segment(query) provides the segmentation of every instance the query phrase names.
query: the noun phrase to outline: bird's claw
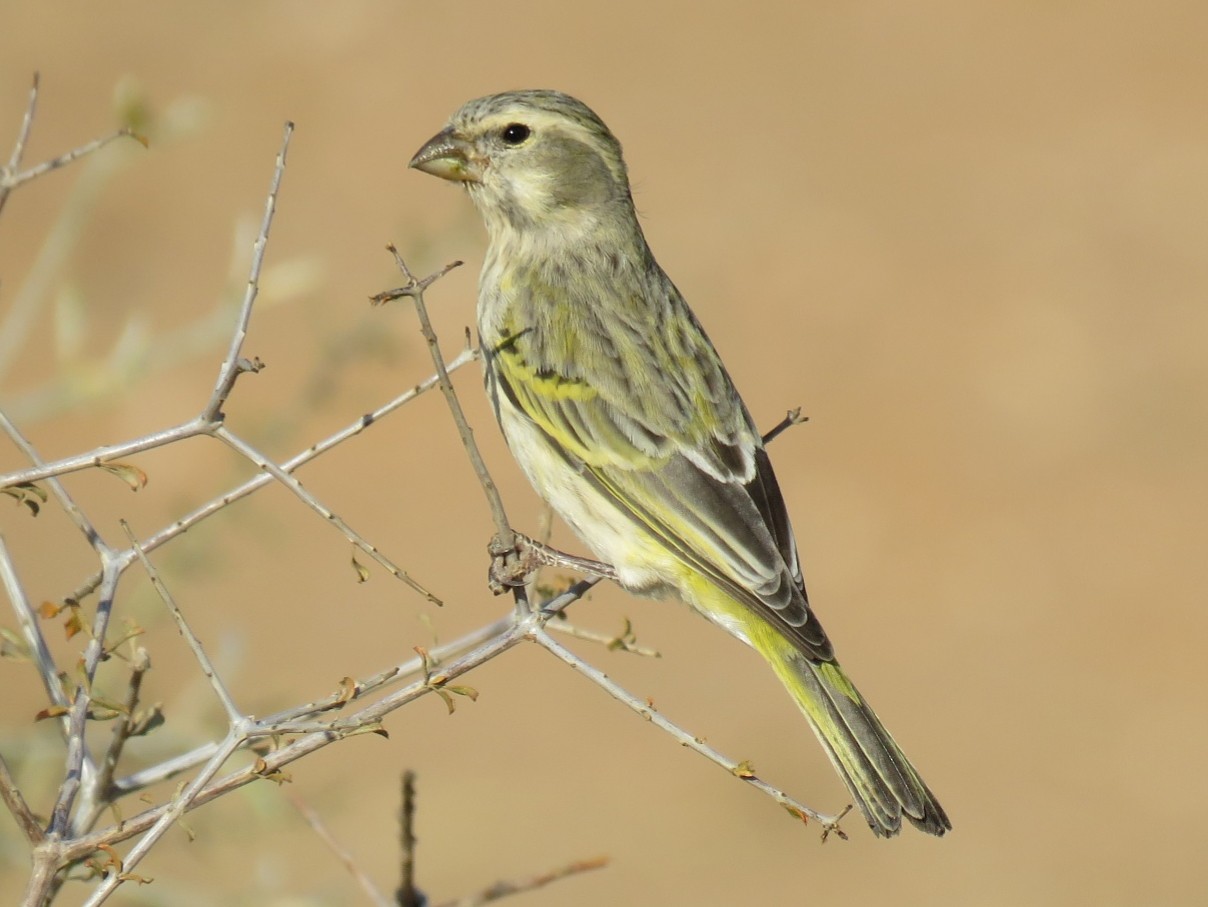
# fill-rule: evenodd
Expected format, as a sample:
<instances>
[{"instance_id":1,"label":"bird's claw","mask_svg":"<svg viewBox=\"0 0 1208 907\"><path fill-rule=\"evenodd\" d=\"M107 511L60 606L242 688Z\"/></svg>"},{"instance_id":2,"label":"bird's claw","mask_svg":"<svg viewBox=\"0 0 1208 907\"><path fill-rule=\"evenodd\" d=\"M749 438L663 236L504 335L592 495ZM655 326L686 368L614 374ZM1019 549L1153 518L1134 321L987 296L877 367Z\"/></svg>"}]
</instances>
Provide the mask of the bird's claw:
<instances>
[{"instance_id":1,"label":"bird's claw","mask_svg":"<svg viewBox=\"0 0 1208 907\"><path fill-rule=\"evenodd\" d=\"M517 587L524 586L541 565L522 536L516 535L510 545L504 543L497 534L491 540L487 548L492 560L488 572L488 586L495 595L503 594Z\"/></svg>"}]
</instances>

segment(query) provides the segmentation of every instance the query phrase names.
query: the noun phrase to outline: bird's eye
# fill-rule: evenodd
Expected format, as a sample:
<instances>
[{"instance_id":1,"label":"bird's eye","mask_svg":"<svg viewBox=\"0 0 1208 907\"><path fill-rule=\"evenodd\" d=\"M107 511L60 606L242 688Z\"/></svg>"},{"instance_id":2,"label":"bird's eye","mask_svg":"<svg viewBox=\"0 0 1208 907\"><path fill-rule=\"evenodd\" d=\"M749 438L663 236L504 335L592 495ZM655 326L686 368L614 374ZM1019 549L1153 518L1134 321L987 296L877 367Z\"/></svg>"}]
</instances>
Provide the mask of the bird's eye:
<instances>
[{"instance_id":1,"label":"bird's eye","mask_svg":"<svg viewBox=\"0 0 1208 907\"><path fill-rule=\"evenodd\" d=\"M529 127L520 123L513 123L505 126L500 135L504 143L511 146L517 146L521 144L530 136L531 132Z\"/></svg>"}]
</instances>

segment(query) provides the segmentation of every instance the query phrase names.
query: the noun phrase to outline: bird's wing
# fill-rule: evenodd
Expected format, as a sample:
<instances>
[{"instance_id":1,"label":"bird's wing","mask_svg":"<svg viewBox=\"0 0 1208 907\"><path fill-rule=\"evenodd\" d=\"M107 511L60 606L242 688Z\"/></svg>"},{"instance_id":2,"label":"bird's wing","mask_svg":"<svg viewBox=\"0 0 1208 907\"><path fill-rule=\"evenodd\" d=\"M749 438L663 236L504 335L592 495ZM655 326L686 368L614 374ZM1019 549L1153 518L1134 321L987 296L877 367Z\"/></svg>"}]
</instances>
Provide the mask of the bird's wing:
<instances>
[{"instance_id":1,"label":"bird's wing","mask_svg":"<svg viewBox=\"0 0 1208 907\"><path fill-rule=\"evenodd\" d=\"M625 318L581 323L575 328L576 343L594 343L596 355L551 355L543 339L545 324L528 325L488 352L488 375L493 387L542 430L550 445L615 507L656 538L683 563L762 616L814 660L830 660L833 656L827 637L809 611L799 568L795 543L781 492L760 438L709 340L678 296L673 300L687 318L670 318L646 331L631 330ZM653 371L649 363L675 362L674 371Z\"/></svg>"}]
</instances>

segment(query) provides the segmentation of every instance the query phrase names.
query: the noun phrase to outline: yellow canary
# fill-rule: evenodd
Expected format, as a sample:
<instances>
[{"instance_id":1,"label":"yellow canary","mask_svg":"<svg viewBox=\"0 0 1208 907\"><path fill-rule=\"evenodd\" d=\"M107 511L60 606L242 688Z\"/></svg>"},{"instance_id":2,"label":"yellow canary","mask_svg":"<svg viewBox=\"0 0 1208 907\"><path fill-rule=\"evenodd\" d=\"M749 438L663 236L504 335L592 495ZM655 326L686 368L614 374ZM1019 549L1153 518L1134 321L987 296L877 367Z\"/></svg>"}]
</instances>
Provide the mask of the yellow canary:
<instances>
[{"instance_id":1,"label":"yellow canary","mask_svg":"<svg viewBox=\"0 0 1208 907\"><path fill-rule=\"evenodd\" d=\"M924 832L941 836L952 827L944 810L838 663L828 638L808 602L786 507L761 437L712 344L649 248L636 216L620 144L596 114L576 99L555 91L513 91L469 101L412 159L411 167L463 185L485 222L490 241L480 279L478 322L490 400L512 453L534 486L601 560L613 566L623 587L641 595L675 595L760 653L793 696L876 835L894 836L905 819Z\"/></svg>"}]
</instances>

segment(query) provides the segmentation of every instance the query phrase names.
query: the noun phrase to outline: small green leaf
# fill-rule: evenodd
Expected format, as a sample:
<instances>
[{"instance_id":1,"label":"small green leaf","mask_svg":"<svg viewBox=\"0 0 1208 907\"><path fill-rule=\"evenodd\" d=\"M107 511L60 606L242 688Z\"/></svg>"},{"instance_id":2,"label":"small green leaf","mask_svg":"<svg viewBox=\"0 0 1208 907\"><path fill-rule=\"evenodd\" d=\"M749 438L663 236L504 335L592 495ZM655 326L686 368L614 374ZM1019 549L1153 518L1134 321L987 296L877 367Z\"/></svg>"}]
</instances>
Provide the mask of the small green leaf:
<instances>
[{"instance_id":1,"label":"small green leaf","mask_svg":"<svg viewBox=\"0 0 1208 907\"><path fill-rule=\"evenodd\" d=\"M39 486L33 483L21 483L0 489L5 494L14 498L17 503L22 504L29 508L32 516L38 516L42 505L48 500L48 494Z\"/></svg>"},{"instance_id":2,"label":"small green leaf","mask_svg":"<svg viewBox=\"0 0 1208 907\"><path fill-rule=\"evenodd\" d=\"M348 737L366 734L375 734L389 739L389 735L378 719L352 730L345 732L344 736Z\"/></svg>"},{"instance_id":3,"label":"small green leaf","mask_svg":"<svg viewBox=\"0 0 1208 907\"><path fill-rule=\"evenodd\" d=\"M102 716L91 716L96 719L103 720L108 720L119 715L125 715L128 711L125 705L94 695L91 699L90 705L95 708L98 707L113 713L112 715Z\"/></svg>"},{"instance_id":4,"label":"small green leaf","mask_svg":"<svg viewBox=\"0 0 1208 907\"><path fill-rule=\"evenodd\" d=\"M431 688L444 702L448 710L448 714L452 715L455 711L456 706L453 697L444 688L433 686Z\"/></svg>"},{"instance_id":5,"label":"small green leaf","mask_svg":"<svg viewBox=\"0 0 1208 907\"><path fill-rule=\"evenodd\" d=\"M476 689L467 685L447 685L440 688L454 694L467 697L476 702L479 694Z\"/></svg>"},{"instance_id":6,"label":"small green leaf","mask_svg":"<svg viewBox=\"0 0 1208 907\"><path fill-rule=\"evenodd\" d=\"M9 658L16 660L26 661L30 660L30 649L28 643L17 633L7 628L0 628L0 657Z\"/></svg>"}]
</instances>

